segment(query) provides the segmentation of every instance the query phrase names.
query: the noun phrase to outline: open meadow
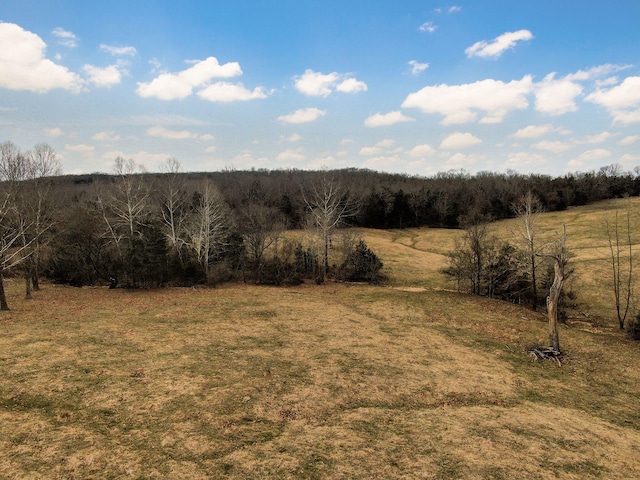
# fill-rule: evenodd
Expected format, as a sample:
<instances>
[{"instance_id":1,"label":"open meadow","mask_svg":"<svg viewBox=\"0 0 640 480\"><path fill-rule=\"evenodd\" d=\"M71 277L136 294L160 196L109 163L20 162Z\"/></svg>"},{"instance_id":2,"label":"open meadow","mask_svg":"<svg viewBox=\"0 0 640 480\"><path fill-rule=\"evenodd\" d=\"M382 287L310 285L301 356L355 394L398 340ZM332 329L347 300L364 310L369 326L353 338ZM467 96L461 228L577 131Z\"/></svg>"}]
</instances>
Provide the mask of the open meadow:
<instances>
[{"instance_id":1,"label":"open meadow","mask_svg":"<svg viewBox=\"0 0 640 480\"><path fill-rule=\"evenodd\" d=\"M449 230L360 231L372 250L383 260L388 281L383 285L333 283L280 288L229 283L212 289L115 290L45 285L32 301L23 300L22 281L9 279L6 286L11 310L0 315L0 478L136 478L413 479L640 479L640 347L617 330L606 282L606 238L600 235L604 221L627 199L542 216L540 226L549 242L566 222L567 248L574 253L579 309L560 330L560 342L568 357L564 366L532 361L525 349L529 344L546 342L546 317L521 306L458 293L440 271L460 231ZM512 238L513 220L493 225L496 235Z\"/></svg>"}]
</instances>

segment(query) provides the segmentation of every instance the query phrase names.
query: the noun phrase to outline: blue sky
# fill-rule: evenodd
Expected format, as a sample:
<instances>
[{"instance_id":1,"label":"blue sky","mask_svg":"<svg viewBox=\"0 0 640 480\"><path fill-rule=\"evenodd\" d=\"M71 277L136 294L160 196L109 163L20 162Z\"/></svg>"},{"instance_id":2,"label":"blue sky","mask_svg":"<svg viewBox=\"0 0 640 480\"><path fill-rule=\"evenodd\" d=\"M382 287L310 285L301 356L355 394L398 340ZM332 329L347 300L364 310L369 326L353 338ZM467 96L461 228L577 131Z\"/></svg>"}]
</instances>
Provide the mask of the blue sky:
<instances>
[{"instance_id":1,"label":"blue sky","mask_svg":"<svg viewBox=\"0 0 640 480\"><path fill-rule=\"evenodd\" d=\"M450 170L561 174L617 163L630 170L640 165L640 2L636 0L579 1L575 0L536 1L484 0L454 2L393 0L312 0L158 1L1 0L0 5L0 142L11 140L24 150L46 141L58 152L66 173L110 172L116 157L132 158L149 171L160 171L168 156L178 159L187 171L262 168L312 169L354 167L427 176Z\"/></svg>"}]
</instances>

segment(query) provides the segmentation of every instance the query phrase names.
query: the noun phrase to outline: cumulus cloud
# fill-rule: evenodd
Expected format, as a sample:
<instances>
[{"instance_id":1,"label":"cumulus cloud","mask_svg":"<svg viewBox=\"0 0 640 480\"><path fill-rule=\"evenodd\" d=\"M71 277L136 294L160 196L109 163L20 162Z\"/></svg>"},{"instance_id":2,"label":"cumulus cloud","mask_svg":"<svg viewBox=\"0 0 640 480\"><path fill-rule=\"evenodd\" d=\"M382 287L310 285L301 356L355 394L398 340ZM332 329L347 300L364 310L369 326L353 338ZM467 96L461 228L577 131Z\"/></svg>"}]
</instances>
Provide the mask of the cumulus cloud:
<instances>
[{"instance_id":1,"label":"cumulus cloud","mask_svg":"<svg viewBox=\"0 0 640 480\"><path fill-rule=\"evenodd\" d=\"M482 143L482 141L477 137L469 133L463 133L457 132L449 135L444 139L442 141L440 145L440 149L451 150L455 150L467 148Z\"/></svg>"},{"instance_id":2,"label":"cumulus cloud","mask_svg":"<svg viewBox=\"0 0 640 480\"><path fill-rule=\"evenodd\" d=\"M639 140L640 139L640 135L632 135L624 138L618 142L619 145L624 146L628 146L633 144Z\"/></svg>"},{"instance_id":3,"label":"cumulus cloud","mask_svg":"<svg viewBox=\"0 0 640 480\"><path fill-rule=\"evenodd\" d=\"M595 163L610 157L612 152L604 149L595 149L586 151L569 161L568 166L573 169L583 168L587 167L591 164Z\"/></svg>"},{"instance_id":4,"label":"cumulus cloud","mask_svg":"<svg viewBox=\"0 0 640 480\"><path fill-rule=\"evenodd\" d=\"M341 82L336 86L336 90L345 93L357 93L363 91L367 91L368 87L365 83L354 78L348 78Z\"/></svg>"},{"instance_id":5,"label":"cumulus cloud","mask_svg":"<svg viewBox=\"0 0 640 480\"><path fill-rule=\"evenodd\" d=\"M369 127L389 126L398 123L415 121L416 120L405 115L399 111L393 111L386 114L377 113L368 117L365 121L364 124Z\"/></svg>"},{"instance_id":6,"label":"cumulus cloud","mask_svg":"<svg viewBox=\"0 0 640 480\"><path fill-rule=\"evenodd\" d=\"M293 149L288 149L278 154L277 159L279 161L302 161L306 160L306 156L303 154L301 149L291 150Z\"/></svg>"},{"instance_id":7,"label":"cumulus cloud","mask_svg":"<svg viewBox=\"0 0 640 480\"><path fill-rule=\"evenodd\" d=\"M408 62L411 67L412 67L411 72L413 75L417 75L422 72L429 68L430 64L428 63L420 63L415 60L412 60Z\"/></svg>"},{"instance_id":8,"label":"cumulus cloud","mask_svg":"<svg viewBox=\"0 0 640 480\"><path fill-rule=\"evenodd\" d=\"M96 147L83 144L72 145L70 144L66 144L64 149L73 152L82 154L85 156L91 156L93 153Z\"/></svg>"},{"instance_id":9,"label":"cumulus cloud","mask_svg":"<svg viewBox=\"0 0 640 480\"><path fill-rule=\"evenodd\" d=\"M148 83L138 82L136 92L140 96L144 98L154 97L163 100L183 99L191 95L195 88L199 88L206 87L213 78L230 78L242 75L242 71L238 62L231 62L221 65L215 57L209 57L206 59L195 63L189 68L177 73L163 73Z\"/></svg>"},{"instance_id":10,"label":"cumulus cloud","mask_svg":"<svg viewBox=\"0 0 640 480\"><path fill-rule=\"evenodd\" d=\"M509 169L518 170L525 168L529 169L531 167L539 167L547 162L543 155L529 152L517 152L508 154L508 159L505 164L505 167Z\"/></svg>"},{"instance_id":11,"label":"cumulus cloud","mask_svg":"<svg viewBox=\"0 0 640 480\"><path fill-rule=\"evenodd\" d=\"M63 129L56 127L52 128L44 128L43 130L46 135L53 137L59 137L64 135Z\"/></svg>"},{"instance_id":12,"label":"cumulus cloud","mask_svg":"<svg viewBox=\"0 0 640 480\"><path fill-rule=\"evenodd\" d=\"M586 97L586 100L601 106L605 108L613 118L614 123L625 124L640 122L640 76L632 76L626 78L621 84L607 88L602 88L597 90Z\"/></svg>"},{"instance_id":13,"label":"cumulus cloud","mask_svg":"<svg viewBox=\"0 0 640 480\"><path fill-rule=\"evenodd\" d=\"M560 153L568 150L572 148L571 144L565 142L555 141L541 141L532 145L534 148L542 150L549 151L556 153Z\"/></svg>"},{"instance_id":14,"label":"cumulus cloud","mask_svg":"<svg viewBox=\"0 0 640 480\"><path fill-rule=\"evenodd\" d=\"M445 170L450 170L469 169L485 158L486 157L482 155L470 154L456 153L448 158L443 165Z\"/></svg>"},{"instance_id":15,"label":"cumulus cloud","mask_svg":"<svg viewBox=\"0 0 640 480\"><path fill-rule=\"evenodd\" d=\"M104 51L114 56L135 56L137 52L136 48L132 46L119 47L102 44L99 46L100 50Z\"/></svg>"},{"instance_id":16,"label":"cumulus cloud","mask_svg":"<svg viewBox=\"0 0 640 480\"><path fill-rule=\"evenodd\" d=\"M553 126L549 124L543 125L531 125L520 129L509 137L513 138L535 138L540 137L552 131L553 130Z\"/></svg>"},{"instance_id":17,"label":"cumulus cloud","mask_svg":"<svg viewBox=\"0 0 640 480\"><path fill-rule=\"evenodd\" d=\"M173 140L196 139L210 141L208 140L213 140L214 137L210 135L199 135L194 133L187 130L180 131L168 129L162 126L155 126L147 129L145 133L149 136Z\"/></svg>"},{"instance_id":18,"label":"cumulus cloud","mask_svg":"<svg viewBox=\"0 0 640 480\"><path fill-rule=\"evenodd\" d=\"M58 38L58 43L66 47L73 48L77 47L77 38L75 34L69 31L67 31L60 27L56 27L51 33Z\"/></svg>"},{"instance_id":19,"label":"cumulus cloud","mask_svg":"<svg viewBox=\"0 0 640 480\"><path fill-rule=\"evenodd\" d=\"M579 110L578 109L575 99L582 94L583 87L571 80L570 76L556 80L554 72L545 77L542 82L536 84L535 91L536 103L535 101L536 110L551 115L559 115Z\"/></svg>"},{"instance_id":20,"label":"cumulus cloud","mask_svg":"<svg viewBox=\"0 0 640 480\"><path fill-rule=\"evenodd\" d=\"M425 87L417 92L408 95L402 104L402 108L417 108L426 113L440 113L445 117L440 124L447 125L457 124L475 121L480 110L486 114L479 122L484 123L500 123L510 111L527 108L529 104L527 98L533 87L532 77L528 75L519 80L515 80L507 83L498 80L488 79L468 84L456 85L448 85L444 84Z\"/></svg>"},{"instance_id":21,"label":"cumulus cloud","mask_svg":"<svg viewBox=\"0 0 640 480\"><path fill-rule=\"evenodd\" d=\"M104 132L99 132L95 134L91 137L93 141L106 142L113 142L119 140L121 137L114 132L102 131Z\"/></svg>"},{"instance_id":22,"label":"cumulus cloud","mask_svg":"<svg viewBox=\"0 0 640 480\"><path fill-rule=\"evenodd\" d=\"M613 136L614 135L609 132L604 131L598 134L590 135L585 137L577 143L595 144L600 143L601 143L607 140Z\"/></svg>"},{"instance_id":23,"label":"cumulus cloud","mask_svg":"<svg viewBox=\"0 0 640 480\"><path fill-rule=\"evenodd\" d=\"M410 150L405 153L410 157L419 158L429 157L436 154L436 150L431 146L427 144L422 144L414 147Z\"/></svg>"},{"instance_id":24,"label":"cumulus cloud","mask_svg":"<svg viewBox=\"0 0 640 480\"><path fill-rule=\"evenodd\" d=\"M438 26L433 23L435 22L430 21L424 22L426 23L421 24L418 30L422 32L433 33L437 30Z\"/></svg>"},{"instance_id":25,"label":"cumulus cloud","mask_svg":"<svg viewBox=\"0 0 640 480\"><path fill-rule=\"evenodd\" d=\"M122 74L118 66L114 65L108 66L103 68L91 65L83 65L83 71L89 76L89 82L99 87L106 87L108 88L121 82Z\"/></svg>"},{"instance_id":26,"label":"cumulus cloud","mask_svg":"<svg viewBox=\"0 0 640 480\"><path fill-rule=\"evenodd\" d=\"M257 99L263 99L268 97L267 92L265 88L261 87L257 87L252 90L247 89L241 84L235 84L227 82L217 82L199 91L198 96L203 99L208 101L226 103L237 101L247 101Z\"/></svg>"},{"instance_id":27,"label":"cumulus cloud","mask_svg":"<svg viewBox=\"0 0 640 480\"><path fill-rule=\"evenodd\" d=\"M392 139L383 139L375 144L374 146L362 147L359 154L363 156L370 156L379 155L395 146L395 141Z\"/></svg>"},{"instance_id":28,"label":"cumulus cloud","mask_svg":"<svg viewBox=\"0 0 640 480\"><path fill-rule=\"evenodd\" d=\"M362 91L366 91L368 87L365 83L354 78L334 72L326 74L307 69L303 75L295 78L294 83L295 88L300 92L309 96L314 96L327 97L335 90L345 93L356 93Z\"/></svg>"},{"instance_id":29,"label":"cumulus cloud","mask_svg":"<svg viewBox=\"0 0 640 480\"><path fill-rule=\"evenodd\" d=\"M312 122L325 115L327 111L316 108L307 108L305 109L300 109L290 114L277 117L279 122L280 121L284 123L295 124L307 123Z\"/></svg>"},{"instance_id":30,"label":"cumulus cloud","mask_svg":"<svg viewBox=\"0 0 640 480\"><path fill-rule=\"evenodd\" d=\"M73 73L66 68L53 62L45 57L46 44L39 36L22 28L18 25L11 23L0 22L0 88L6 88L12 90L23 90L40 93L44 93L57 88L77 92L82 89L83 81L77 74Z\"/></svg>"},{"instance_id":31,"label":"cumulus cloud","mask_svg":"<svg viewBox=\"0 0 640 480\"><path fill-rule=\"evenodd\" d=\"M493 41L489 42L484 40L476 43L465 50L465 52L469 58L473 57L490 58L498 58L506 51L514 47L517 42L531 40L533 37L532 33L528 30L521 30L514 32L507 32L497 37Z\"/></svg>"}]
</instances>

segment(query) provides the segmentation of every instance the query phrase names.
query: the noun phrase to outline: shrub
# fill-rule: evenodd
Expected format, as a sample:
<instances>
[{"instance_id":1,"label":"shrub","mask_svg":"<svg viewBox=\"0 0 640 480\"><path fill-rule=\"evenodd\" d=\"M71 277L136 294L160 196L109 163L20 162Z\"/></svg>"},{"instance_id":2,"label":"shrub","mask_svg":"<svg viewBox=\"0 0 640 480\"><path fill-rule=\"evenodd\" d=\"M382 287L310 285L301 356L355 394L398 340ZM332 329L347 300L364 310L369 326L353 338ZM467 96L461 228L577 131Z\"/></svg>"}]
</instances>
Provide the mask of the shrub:
<instances>
[{"instance_id":1,"label":"shrub","mask_svg":"<svg viewBox=\"0 0 640 480\"><path fill-rule=\"evenodd\" d=\"M356 245L353 251L347 255L345 261L340 270L342 279L349 281L356 281L375 282L380 279L380 271L383 266L383 264L377 255L371 251L362 239Z\"/></svg>"}]
</instances>

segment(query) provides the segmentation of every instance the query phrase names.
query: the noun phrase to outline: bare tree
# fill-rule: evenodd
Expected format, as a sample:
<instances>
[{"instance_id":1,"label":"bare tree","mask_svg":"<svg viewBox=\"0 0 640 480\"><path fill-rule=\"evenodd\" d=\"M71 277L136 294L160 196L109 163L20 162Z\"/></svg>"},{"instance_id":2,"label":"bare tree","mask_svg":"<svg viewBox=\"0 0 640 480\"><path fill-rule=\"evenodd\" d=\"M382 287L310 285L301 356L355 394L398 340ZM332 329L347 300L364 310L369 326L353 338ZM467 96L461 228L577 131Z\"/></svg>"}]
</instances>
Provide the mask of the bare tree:
<instances>
[{"instance_id":1,"label":"bare tree","mask_svg":"<svg viewBox=\"0 0 640 480\"><path fill-rule=\"evenodd\" d=\"M632 300L633 254L632 250L631 229L630 213L627 209L626 216L626 224L624 233L625 237L624 242L620 237L620 228L618 215L618 211L615 212L615 220L613 225L607 220L605 226L610 253L610 262L612 270L612 284L615 301L617 318L620 329L624 329L627 316L629 312Z\"/></svg>"},{"instance_id":2,"label":"bare tree","mask_svg":"<svg viewBox=\"0 0 640 480\"><path fill-rule=\"evenodd\" d=\"M566 250L566 226L563 224L563 233L559 240L555 252L546 255L554 261L554 281L550 288L550 292L547 298L547 311L549 323L549 337L550 345L556 352L560 352L560 347L558 327L558 306L563 285L566 278L566 273L565 269L568 262Z\"/></svg>"},{"instance_id":3,"label":"bare tree","mask_svg":"<svg viewBox=\"0 0 640 480\"><path fill-rule=\"evenodd\" d=\"M152 208L150 196L150 186L144 177L136 173L138 166L133 160L125 160L118 156L115 161L114 171L115 177L115 183L111 188L97 192L97 205L104 221L105 231L103 235L114 248L118 262L112 273L112 286L119 282L117 271L128 265L127 258L137 258L137 250L144 235L144 230L149 224L152 212Z\"/></svg>"},{"instance_id":4,"label":"bare tree","mask_svg":"<svg viewBox=\"0 0 640 480\"><path fill-rule=\"evenodd\" d=\"M308 191L303 191L303 198L311 217L313 223L317 229L322 242L323 268L323 279L327 275L329 267L329 250L331 241L331 237L335 229L345 224L347 219L357 214L355 205L349 201L347 190L338 182L324 175L318 184L313 184Z\"/></svg>"},{"instance_id":5,"label":"bare tree","mask_svg":"<svg viewBox=\"0 0 640 480\"><path fill-rule=\"evenodd\" d=\"M200 190L196 192L192 213L187 223L186 234L188 246L195 254L204 274L208 277L211 262L218 248L222 245L225 232L228 226L228 219L226 203L216 184L212 180L208 179L202 183Z\"/></svg>"},{"instance_id":6,"label":"bare tree","mask_svg":"<svg viewBox=\"0 0 640 480\"><path fill-rule=\"evenodd\" d=\"M533 195L529 190L525 195L519 198L512 208L515 214L519 217L520 221L518 225L518 234L525 246L529 267L532 302L532 310L536 311L538 298L536 273L537 273L536 257L539 250L536 241L536 224L543 207L539 199Z\"/></svg>"},{"instance_id":7,"label":"bare tree","mask_svg":"<svg viewBox=\"0 0 640 480\"><path fill-rule=\"evenodd\" d=\"M54 150L46 142L35 145L34 150L27 153L29 167L30 189L29 199L27 207L32 226L31 231L27 233L33 238L32 251L28 261L28 271L34 291L39 291L39 276L41 268L41 258L43 249L51 238L50 232L56 223L56 212L58 208L51 194L52 183L51 177L60 175L62 171L61 165Z\"/></svg>"},{"instance_id":8,"label":"bare tree","mask_svg":"<svg viewBox=\"0 0 640 480\"><path fill-rule=\"evenodd\" d=\"M181 172L181 165L179 161L174 158L169 158L164 167L165 177L161 189L160 196L162 221L164 226L169 246L175 251L182 262L182 248L184 244L183 233L184 224L187 213L187 205L186 182Z\"/></svg>"}]
</instances>

